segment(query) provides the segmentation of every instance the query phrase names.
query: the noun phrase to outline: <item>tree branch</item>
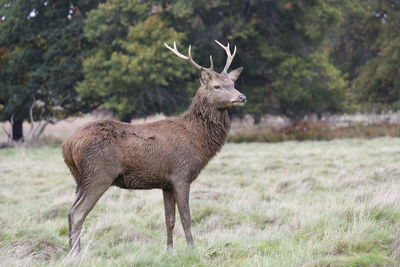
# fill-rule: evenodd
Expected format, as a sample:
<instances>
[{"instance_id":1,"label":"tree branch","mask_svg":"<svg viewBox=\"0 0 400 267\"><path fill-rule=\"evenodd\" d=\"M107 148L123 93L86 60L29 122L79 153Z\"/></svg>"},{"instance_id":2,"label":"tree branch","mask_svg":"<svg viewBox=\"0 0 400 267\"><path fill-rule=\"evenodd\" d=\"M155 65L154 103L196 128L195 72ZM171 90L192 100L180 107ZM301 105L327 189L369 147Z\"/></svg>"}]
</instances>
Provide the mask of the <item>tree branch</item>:
<instances>
[{"instance_id":1,"label":"tree branch","mask_svg":"<svg viewBox=\"0 0 400 267\"><path fill-rule=\"evenodd\" d=\"M34 126L33 113L33 109L35 105L36 100L34 96L31 98L33 99L32 104L29 109L29 114L30 122L31 126L29 131L27 135L26 136L27 139L32 133L32 138L34 138L33 134L34 132Z\"/></svg>"},{"instance_id":2,"label":"tree branch","mask_svg":"<svg viewBox=\"0 0 400 267\"><path fill-rule=\"evenodd\" d=\"M2 123L1 127L2 125L2 129L7 136L7 141L10 141L12 137L11 135L12 133L8 131L7 130Z\"/></svg>"}]
</instances>

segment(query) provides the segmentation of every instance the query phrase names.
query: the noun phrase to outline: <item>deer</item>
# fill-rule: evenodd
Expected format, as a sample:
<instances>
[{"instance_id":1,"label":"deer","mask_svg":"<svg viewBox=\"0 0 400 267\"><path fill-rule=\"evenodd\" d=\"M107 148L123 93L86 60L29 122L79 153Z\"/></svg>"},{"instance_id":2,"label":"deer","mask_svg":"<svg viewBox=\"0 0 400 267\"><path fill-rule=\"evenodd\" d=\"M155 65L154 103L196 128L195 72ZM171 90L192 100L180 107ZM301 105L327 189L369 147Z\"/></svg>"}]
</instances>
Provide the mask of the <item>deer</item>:
<instances>
[{"instance_id":1,"label":"deer","mask_svg":"<svg viewBox=\"0 0 400 267\"><path fill-rule=\"evenodd\" d=\"M180 116L173 119L169 118L155 122L138 124L133 124L110 120L101 120L89 123L77 129L75 133L65 139L62 145L62 155L76 183L76 197L68 213L70 255L78 255L81 249L80 238L82 227L86 217L104 193L113 185L123 189L161 189L163 194L168 249L173 248L173 234L176 206L179 212L187 244L194 248L193 238L191 231L191 216L189 206L189 196L191 183L197 178L201 171L223 146L227 139L231 122L228 111L231 107L244 105L246 97L235 88L234 83L242 72L243 67L227 72L236 53L236 45L232 55L229 43L225 46L217 41L215 42L225 50L227 55L226 64L221 73L215 72L212 58L210 54L210 67L206 68L199 65L192 59L190 44L187 57L179 52L174 41L172 48L167 43L163 44L178 57L187 61L199 71L200 86L197 91L188 110Z\"/></svg>"}]
</instances>

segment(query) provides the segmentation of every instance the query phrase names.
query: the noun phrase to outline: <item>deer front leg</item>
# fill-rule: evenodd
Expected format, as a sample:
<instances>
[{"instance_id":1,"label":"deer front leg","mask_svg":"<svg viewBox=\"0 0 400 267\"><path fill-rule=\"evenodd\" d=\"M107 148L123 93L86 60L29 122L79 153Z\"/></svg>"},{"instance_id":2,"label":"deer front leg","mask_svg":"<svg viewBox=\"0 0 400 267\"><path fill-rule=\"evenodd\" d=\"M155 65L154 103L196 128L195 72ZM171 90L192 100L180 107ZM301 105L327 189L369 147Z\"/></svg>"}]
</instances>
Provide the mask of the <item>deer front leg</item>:
<instances>
[{"instance_id":1,"label":"deer front leg","mask_svg":"<svg viewBox=\"0 0 400 267\"><path fill-rule=\"evenodd\" d=\"M185 182L180 182L178 183L173 185L173 191L177 205L185 235L188 246L189 245L193 247L194 245L191 230L191 218L189 206L189 200L190 184Z\"/></svg>"},{"instance_id":2,"label":"deer front leg","mask_svg":"<svg viewBox=\"0 0 400 267\"><path fill-rule=\"evenodd\" d=\"M172 190L163 190L164 205L165 213L165 220L167 231L167 249L171 249L173 246L173 231L175 223L175 207L176 203L174 195Z\"/></svg>"}]
</instances>

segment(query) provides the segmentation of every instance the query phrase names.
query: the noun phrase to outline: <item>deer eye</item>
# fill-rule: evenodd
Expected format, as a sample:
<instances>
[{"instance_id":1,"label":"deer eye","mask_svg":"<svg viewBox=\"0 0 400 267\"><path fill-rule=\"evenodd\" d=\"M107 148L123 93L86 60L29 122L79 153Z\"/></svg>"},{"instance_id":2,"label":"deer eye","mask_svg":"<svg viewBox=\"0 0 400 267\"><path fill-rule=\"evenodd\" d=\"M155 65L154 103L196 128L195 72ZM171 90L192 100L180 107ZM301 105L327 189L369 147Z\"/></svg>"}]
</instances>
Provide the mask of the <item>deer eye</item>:
<instances>
[{"instance_id":1,"label":"deer eye","mask_svg":"<svg viewBox=\"0 0 400 267\"><path fill-rule=\"evenodd\" d=\"M221 89L221 86L217 85L216 86L215 84L214 89Z\"/></svg>"}]
</instances>

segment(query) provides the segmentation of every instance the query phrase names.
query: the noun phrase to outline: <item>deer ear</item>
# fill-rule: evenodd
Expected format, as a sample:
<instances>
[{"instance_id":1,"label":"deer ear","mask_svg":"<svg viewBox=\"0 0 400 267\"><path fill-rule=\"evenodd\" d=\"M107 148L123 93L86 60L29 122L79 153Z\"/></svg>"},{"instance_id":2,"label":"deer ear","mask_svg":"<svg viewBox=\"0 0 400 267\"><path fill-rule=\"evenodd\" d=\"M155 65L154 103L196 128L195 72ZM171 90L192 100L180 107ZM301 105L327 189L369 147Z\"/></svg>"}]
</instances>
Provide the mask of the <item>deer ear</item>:
<instances>
[{"instance_id":1,"label":"deer ear","mask_svg":"<svg viewBox=\"0 0 400 267\"><path fill-rule=\"evenodd\" d=\"M204 84L208 84L208 83L212 78L212 73L208 70L202 69L200 72L200 80L201 84L206 85Z\"/></svg>"},{"instance_id":2,"label":"deer ear","mask_svg":"<svg viewBox=\"0 0 400 267\"><path fill-rule=\"evenodd\" d=\"M236 81L240 75L243 69L243 67L240 67L228 73L228 77L233 81Z\"/></svg>"}]
</instances>

